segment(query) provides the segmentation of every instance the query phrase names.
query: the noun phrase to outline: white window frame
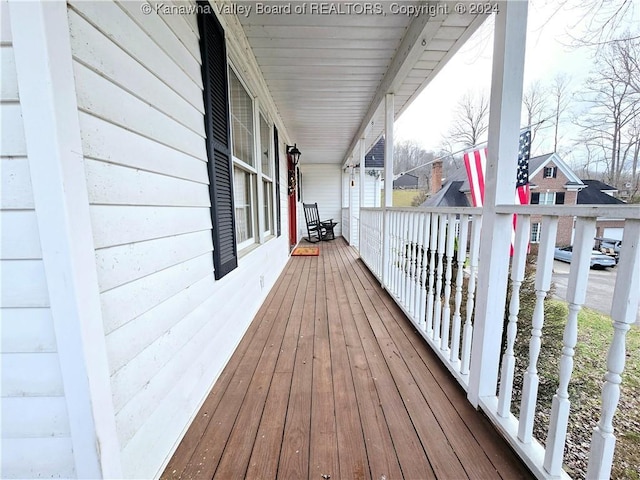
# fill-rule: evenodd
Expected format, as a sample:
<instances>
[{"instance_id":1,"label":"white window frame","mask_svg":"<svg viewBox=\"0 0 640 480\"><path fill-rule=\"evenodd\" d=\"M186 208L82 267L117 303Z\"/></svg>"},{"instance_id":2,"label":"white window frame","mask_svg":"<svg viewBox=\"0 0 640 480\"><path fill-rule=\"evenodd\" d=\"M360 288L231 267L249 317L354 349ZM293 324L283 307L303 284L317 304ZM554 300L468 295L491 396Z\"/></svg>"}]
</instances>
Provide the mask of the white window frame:
<instances>
[{"instance_id":1,"label":"white window frame","mask_svg":"<svg viewBox=\"0 0 640 480\"><path fill-rule=\"evenodd\" d=\"M555 205L556 197L556 192L552 192L546 191L548 192L540 192L539 197L539 205Z\"/></svg>"},{"instance_id":2,"label":"white window frame","mask_svg":"<svg viewBox=\"0 0 640 480\"><path fill-rule=\"evenodd\" d=\"M543 172L543 177L546 178L555 178L557 175L557 167L555 166L551 166L549 167L544 167ZM546 172L550 172L549 176Z\"/></svg>"},{"instance_id":3,"label":"white window frame","mask_svg":"<svg viewBox=\"0 0 640 480\"><path fill-rule=\"evenodd\" d=\"M275 170L273 136L273 124L267 115L260 111L258 115L258 125L260 137L259 145L260 163L260 175L262 186L262 206L261 206L263 242L275 234ZM262 120L267 128L267 140L269 148L269 152L268 163L270 172L266 172L262 170ZM265 191L266 186L270 186L270 193L267 204L264 203L267 198Z\"/></svg>"},{"instance_id":4,"label":"white window frame","mask_svg":"<svg viewBox=\"0 0 640 480\"><path fill-rule=\"evenodd\" d=\"M233 163L234 185L235 187L235 179L236 169L241 170L249 175L250 199L251 235L245 241L237 241L237 248L239 252L259 242L259 226L260 211L258 185L257 179L259 175L259 170L236 156L234 148L233 133L232 97L231 86L232 82L230 74L229 76L228 86L229 92L229 105L231 120L230 137L230 141ZM255 116L256 106L256 102L245 82L234 67L231 62L228 62L228 68L230 73L232 72L248 96L252 99L253 155L253 164L259 164L258 159L256 156L256 130L255 126L256 122ZM234 216L238 207L234 204ZM236 234L238 233L236 226Z\"/></svg>"},{"instance_id":5,"label":"white window frame","mask_svg":"<svg viewBox=\"0 0 640 480\"><path fill-rule=\"evenodd\" d=\"M535 244L536 244L540 243L541 233L541 222L532 222L530 226L530 243Z\"/></svg>"}]
</instances>

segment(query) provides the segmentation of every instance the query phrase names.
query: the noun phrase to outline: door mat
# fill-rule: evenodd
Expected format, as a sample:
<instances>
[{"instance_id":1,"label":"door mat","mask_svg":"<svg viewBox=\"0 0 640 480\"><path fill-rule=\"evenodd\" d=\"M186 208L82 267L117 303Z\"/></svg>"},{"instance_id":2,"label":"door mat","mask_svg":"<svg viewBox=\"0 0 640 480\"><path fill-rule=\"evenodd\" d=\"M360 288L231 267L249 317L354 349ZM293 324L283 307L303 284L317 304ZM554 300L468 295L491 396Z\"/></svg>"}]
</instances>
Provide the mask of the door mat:
<instances>
[{"instance_id":1,"label":"door mat","mask_svg":"<svg viewBox=\"0 0 640 480\"><path fill-rule=\"evenodd\" d=\"M292 256L318 256L320 252L320 248L316 246L312 246L308 247L307 246L303 247L296 247L292 253Z\"/></svg>"}]
</instances>

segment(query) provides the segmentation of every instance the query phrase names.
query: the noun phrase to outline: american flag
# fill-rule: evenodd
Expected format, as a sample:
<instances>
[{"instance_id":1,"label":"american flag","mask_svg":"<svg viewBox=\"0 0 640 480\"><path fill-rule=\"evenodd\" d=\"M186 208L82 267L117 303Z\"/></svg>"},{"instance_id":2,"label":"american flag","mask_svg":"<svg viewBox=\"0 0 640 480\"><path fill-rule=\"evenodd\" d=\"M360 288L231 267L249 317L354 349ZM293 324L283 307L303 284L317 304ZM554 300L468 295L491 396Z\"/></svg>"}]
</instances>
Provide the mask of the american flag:
<instances>
[{"instance_id":1,"label":"american flag","mask_svg":"<svg viewBox=\"0 0 640 480\"><path fill-rule=\"evenodd\" d=\"M464 153L464 161L470 186L472 201L474 207L482 206L483 204L485 186L484 181L486 167L487 147ZM531 134L530 128L520 134L519 141L518 164L516 184L516 193L515 204L529 204L529 188L528 167L530 154Z\"/></svg>"},{"instance_id":2,"label":"american flag","mask_svg":"<svg viewBox=\"0 0 640 480\"><path fill-rule=\"evenodd\" d=\"M464 154L464 161L467 172L470 188L473 206L475 207L483 205L484 193L485 188L484 181L486 168L487 148L481 148ZM527 129L519 135L519 144L515 199L515 204L520 205L529 204L530 195L529 180L529 165L531 138L531 129ZM515 236L516 220L516 215L513 216L513 226L511 253L513 256L513 244Z\"/></svg>"}]
</instances>

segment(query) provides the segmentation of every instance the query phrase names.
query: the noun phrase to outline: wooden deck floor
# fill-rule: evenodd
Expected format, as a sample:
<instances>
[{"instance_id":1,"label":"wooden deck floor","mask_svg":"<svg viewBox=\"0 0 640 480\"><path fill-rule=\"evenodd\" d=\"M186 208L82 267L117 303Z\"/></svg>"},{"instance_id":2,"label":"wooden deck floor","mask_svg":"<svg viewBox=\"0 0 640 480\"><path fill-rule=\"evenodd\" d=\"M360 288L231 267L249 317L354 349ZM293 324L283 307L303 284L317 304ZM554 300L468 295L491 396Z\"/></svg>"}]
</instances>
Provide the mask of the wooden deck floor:
<instances>
[{"instance_id":1,"label":"wooden deck floor","mask_svg":"<svg viewBox=\"0 0 640 480\"><path fill-rule=\"evenodd\" d=\"M392 479L533 478L486 419L467 402L464 392L439 361L398 308L343 239L322 243L320 257L292 257L166 468L162 478L280 479Z\"/></svg>"}]
</instances>

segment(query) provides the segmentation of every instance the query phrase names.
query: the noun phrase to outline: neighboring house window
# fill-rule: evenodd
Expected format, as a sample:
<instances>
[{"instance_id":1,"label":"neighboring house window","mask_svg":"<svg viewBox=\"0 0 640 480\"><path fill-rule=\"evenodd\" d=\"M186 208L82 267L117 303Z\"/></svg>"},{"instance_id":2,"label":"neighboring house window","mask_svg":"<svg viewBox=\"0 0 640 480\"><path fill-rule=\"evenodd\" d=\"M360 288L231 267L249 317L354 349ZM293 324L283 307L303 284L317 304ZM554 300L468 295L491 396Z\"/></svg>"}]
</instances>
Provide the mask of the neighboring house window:
<instances>
[{"instance_id":1,"label":"neighboring house window","mask_svg":"<svg viewBox=\"0 0 640 480\"><path fill-rule=\"evenodd\" d=\"M543 174L544 178L556 178L557 176L557 167L553 166L549 167L545 167L544 169L544 173Z\"/></svg>"},{"instance_id":2,"label":"neighboring house window","mask_svg":"<svg viewBox=\"0 0 640 480\"><path fill-rule=\"evenodd\" d=\"M564 204L565 192L532 192L531 197L530 204L536 204L545 205Z\"/></svg>"},{"instance_id":3,"label":"neighboring house window","mask_svg":"<svg viewBox=\"0 0 640 480\"><path fill-rule=\"evenodd\" d=\"M539 222L535 222L531 224L530 237L530 242L533 243L539 243L540 241L540 228L541 224Z\"/></svg>"},{"instance_id":4,"label":"neighboring house window","mask_svg":"<svg viewBox=\"0 0 640 480\"><path fill-rule=\"evenodd\" d=\"M227 62L224 31L213 13L198 15L198 23L202 64L203 90L207 160L212 227L214 271L215 278L220 279L237 267L237 250L235 230L234 202L232 172L233 168L230 139Z\"/></svg>"},{"instance_id":5,"label":"neighboring house window","mask_svg":"<svg viewBox=\"0 0 640 480\"><path fill-rule=\"evenodd\" d=\"M264 208L264 231L265 235L270 235L274 234L274 172L271 150L271 131L267 122L261 114L260 116L260 139L261 171L263 186Z\"/></svg>"},{"instance_id":6,"label":"neighboring house window","mask_svg":"<svg viewBox=\"0 0 640 480\"><path fill-rule=\"evenodd\" d=\"M257 210L257 171L254 158L254 130L253 101L233 70L229 67L229 83L232 129L235 214L237 243L239 250L256 242Z\"/></svg>"}]
</instances>

